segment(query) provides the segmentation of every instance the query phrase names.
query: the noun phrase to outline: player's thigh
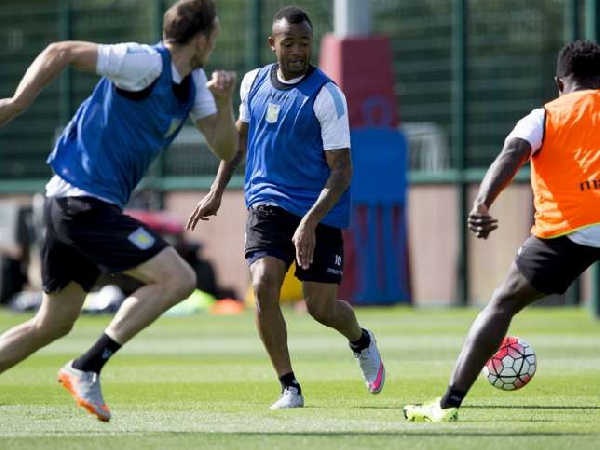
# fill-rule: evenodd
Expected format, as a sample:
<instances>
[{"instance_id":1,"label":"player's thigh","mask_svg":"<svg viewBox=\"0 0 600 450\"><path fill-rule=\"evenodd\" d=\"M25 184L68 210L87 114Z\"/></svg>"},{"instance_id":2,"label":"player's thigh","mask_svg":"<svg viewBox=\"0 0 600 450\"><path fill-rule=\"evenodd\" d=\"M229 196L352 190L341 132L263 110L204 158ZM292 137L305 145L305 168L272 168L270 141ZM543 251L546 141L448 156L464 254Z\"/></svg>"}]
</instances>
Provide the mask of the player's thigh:
<instances>
[{"instance_id":1,"label":"player's thigh","mask_svg":"<svg viewBox=\"0 0 600 450\"><path fill-rule=\"evenodd\" d=\"M339 284L333 283L327 283L304 281L302 284L303 296L309 310L318 310L323 308L325 309L333 307L338 297Z\"/></svg>"},{"instance_id":2,"label":"player's thigh","mask_svg":"<svg viewBox=\"0 0 600 450\"><path fill-rule=\"evenodd\" d=\"M288 269L288 263L276 257L265 255L257 259L250 264L250 270L252 278L252 282L254 290L258 297L265 295L272 297L277 296L277 300Z\"/></svg>"},{"instance_id":3,"label":"player's thigh","mask_svg":"<svg viewBox=\"0 0 600 450\"><path fill-rule=\"evenodd\" d=\"M54 228L56 239L75 250L85 255L102 271L110 273L120 273L137 267L153 258L169 245L159 234L150 229L143 223L125 214L115 205L107 203L92 197L58 198L52 201L52 217L49 225Z\"/></svg>"},{"instance_id":4,"label":"player's thigh","mask_svg":"<svg viewBox=\"0 0 600 450\"><path fill-rule=\"evenodd\" d=\"M295 255L295 250L292 240L295 231L300 221L300 218L286 211L282 208L272 205L258 205L251 207L248 211L248 216L246 224L245 241L245 258L249 266L252 267L254 262L267 256L276 258L284 262L288 268L294 259Z\"/></svg>"},{"instance_id":5,"label":"player's thigh","mask_svg":"<svg viewBox=\"0 0 600 450\"><path fill-rule=\"evenodd\" d=\"M195 274L189 264L178 254L174 248L169 246L164 248L157 254L148 260L131 269L123 272L133 277L146 284L177 284L187 288L190 284L195 285Z\"/></svg>"},{"instance_id":6,"label":"player's thigh","mask_svg":"<svg viewBox=\"0 0 600 450\"><path fill-rule=\"evenodd\" d=\"M508 311L515 314L530 304L546 295L535 288L527 278L521 272L517 264L513 261L503 282L500 286L494 293L492 297L491 304L499 307L503 310Z\"/></svg>"},{"instance_id":7,"label":"player's thigh","mask_svg":"<svg viewBox=\"0 0 600 450\"><path fill-rule=\"evenodd\" d=\"M72 282L58 292L48 294L44 293L41 305L35 317L37 325L43 328L62 328L69 329L75 322L79 316L86 294L83 288L75 282Z\"/></svg>"},{"instance_id":8,"label":"player's thigh","mask_svg":"<svg viewBox=\"0 0 600 450\"><path fill-rule=\"evenodd\" d=\"M549 239L541 239L531 235L523 244L518 251L515 261L519 271L537 291L545 294L564 293L571 283L594 262L600 257L600 249L576 244L565 236Z\"/></svg>"},{"instance_id":9,"label":"player's thigh","mask_svg":"<svg viewBox=\"0 0 600 450\"><path fill-rule=\"evenodd\" d=\"M71 230L77 227L77 217L85 213L85 206L78 206L78 199L64 198L51 198L46 199L44 205L44 240L40 252L41 274L43 290L47 293L59 293L73 282L77 283L86 291L91 290L100 273L98 265L90 258L88 254L77 247L71 237Z\"/></svg>"},{"instance_id":10,"label":"player's thigh","mask_svg":"<svg viewBox=\"0 0 600 450\"><path fill-rule=\"evenodd\" d=\"M343 273L344 255L343 240L341 230L327 225L319 224L315 230L316 238L315 248L313 254L313 261L306 270L297 265L295 274L299 280L308 285L311 282L336 285L341 283Z\"/></svg>"}]
</instances>

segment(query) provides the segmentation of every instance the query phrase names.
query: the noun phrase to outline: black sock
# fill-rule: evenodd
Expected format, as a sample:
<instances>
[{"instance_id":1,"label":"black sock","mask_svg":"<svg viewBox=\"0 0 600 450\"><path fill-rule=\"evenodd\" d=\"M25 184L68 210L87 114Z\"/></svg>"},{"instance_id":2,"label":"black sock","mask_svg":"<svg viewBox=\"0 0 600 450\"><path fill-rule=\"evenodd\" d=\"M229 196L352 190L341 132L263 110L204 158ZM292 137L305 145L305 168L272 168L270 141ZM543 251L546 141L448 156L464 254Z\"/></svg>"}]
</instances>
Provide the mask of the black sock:
<instances>
[{"instance_id":1,"label":"black sock","mask_svg":"<svg viewBox=\"0 0 600 450\"><path fill-rule=\"evenodd\" d=\"M368 332L366 329L362 328L362 334L360 338L356 341L351 341L350 343L350 347L354 353L359 353L370 345L371 340Z\"/></svg>"},{"instance_id":2,"label":"black sock","mask_svg":"<svg viewBox=\"0 0 600 450\"><path fill-rule=\"evenodd\" d=\"M112 339L104 333L103 333L93 346L85 353L78 358L73 363L73 367L82 371L99 373L110 357L120 349L122 345Z\"/></svg>"},{"instance_id":3,"label":"black sock","mask_svg":"<svg viewBox=\"0 0 600 450\"><path fill-rule=\"evenodd\" d=\"M458 390L448 387L447 391L440 401L440 405L442 409L455 408L459 408L461 405L463 400L466 395L466 392Z\"/></svg>"},{"instance_id":4,"label":"black sock","mask_svg":"<svg viewBox=\"0 0 600 450\"><path fill-rule=\"evenodd\" d=\"M282 392L284 391L286 387L293 387L297 389L298 390L298 394L301 394L301 389L300 385L296 379L294 374L295 373L291 372L279 377L279 378L282 388Z\"/></svg>"}]
</instances>

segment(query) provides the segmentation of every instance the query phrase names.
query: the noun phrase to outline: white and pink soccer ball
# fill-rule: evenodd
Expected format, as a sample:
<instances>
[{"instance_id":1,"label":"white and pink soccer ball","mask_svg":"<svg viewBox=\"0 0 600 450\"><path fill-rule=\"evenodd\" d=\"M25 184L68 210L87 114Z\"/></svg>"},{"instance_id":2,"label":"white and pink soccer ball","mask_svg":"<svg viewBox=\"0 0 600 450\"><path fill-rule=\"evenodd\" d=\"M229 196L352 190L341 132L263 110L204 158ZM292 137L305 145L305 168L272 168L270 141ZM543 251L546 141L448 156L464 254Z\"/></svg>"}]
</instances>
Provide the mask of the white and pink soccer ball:
<instances>
[{"instance_id":1,"label":"white and pink soccer ball","mask_svg":"<svg viewBox=\"0 0 600 450\"><path fill-rule=\"evenodd\" d=\"M483 374L492 386L507 391L513 391L521 388L530 382L536 370L537 366L536 354L530 345L526 342L518 337L506 336L503 341L499 349L488 361L483 369Z\"/></svg>"}]
</instances>

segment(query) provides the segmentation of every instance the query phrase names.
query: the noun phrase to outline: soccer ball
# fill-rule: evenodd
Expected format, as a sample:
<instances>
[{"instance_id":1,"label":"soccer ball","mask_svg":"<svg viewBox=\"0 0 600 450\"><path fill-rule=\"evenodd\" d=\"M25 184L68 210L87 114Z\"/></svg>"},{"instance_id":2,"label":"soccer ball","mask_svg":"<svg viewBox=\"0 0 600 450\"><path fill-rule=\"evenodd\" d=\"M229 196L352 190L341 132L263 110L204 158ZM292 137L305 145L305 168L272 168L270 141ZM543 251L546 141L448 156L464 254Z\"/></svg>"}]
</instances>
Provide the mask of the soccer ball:
<instances>
[{"instance_id":1,"label":"soccer ball","mask_svg":"<svg viewBox=\"0 0 600 450\"><path fill-rule=\"evenodd\" d=\"M517 337L506 336L503 341L499 349L488 361L483 369L483 374L492 386L507 391L512 391L517 390L529 383L535 373L537 365L536 355L533 349L528 343Z\"/></svg>"}]
</instances>

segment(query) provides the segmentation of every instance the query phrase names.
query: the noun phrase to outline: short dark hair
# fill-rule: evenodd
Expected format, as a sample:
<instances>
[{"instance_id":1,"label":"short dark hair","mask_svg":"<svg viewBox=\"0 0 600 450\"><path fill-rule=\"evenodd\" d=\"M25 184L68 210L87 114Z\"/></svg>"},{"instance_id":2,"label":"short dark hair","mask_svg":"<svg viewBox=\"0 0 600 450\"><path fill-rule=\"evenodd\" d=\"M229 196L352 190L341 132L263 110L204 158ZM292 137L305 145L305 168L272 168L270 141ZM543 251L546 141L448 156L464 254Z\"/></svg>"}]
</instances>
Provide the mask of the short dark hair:
<instances>
[{"instance_id":1,"label":"short dark hair","mask_svg":"<svg viewBox=\"0 0 600 450\"><path fill-rule=\"evenodd\" d=\"M180 0L166 11L163 17L163 39L171 42L175 42L179 44L184 44L188 42L199 33L209 36L213 30L214 26L214 22L217 16L216 7L214 0Z\"/></svg>"},{"instance_id":2,"label":"short dark hair","mask_svg":"<svg viewBox=\"0 0 600 450\"><path fill-rule=\"evenodd\" d=\"M600 46L589 40L578 40L568 44L559 52L557 66L557 76L561 78L571 76L578 80L595 80L600 81Z\"/></svg>"},{"instance_id":3,"label":"short dark hair","mask_svg":"<svg viewBox=\"0 0 600 450\"><path fill-rule=\"evenodd\" d=\"M291 5L283 7L278 11L275 14L273 18L273 23L278 21L284 19L291 24L299 24L306 21L310 26L312 30L313 26L309 16L303 10L296 6Z\"/></svg>"}]
</instances>

